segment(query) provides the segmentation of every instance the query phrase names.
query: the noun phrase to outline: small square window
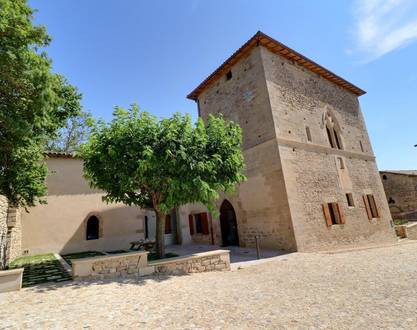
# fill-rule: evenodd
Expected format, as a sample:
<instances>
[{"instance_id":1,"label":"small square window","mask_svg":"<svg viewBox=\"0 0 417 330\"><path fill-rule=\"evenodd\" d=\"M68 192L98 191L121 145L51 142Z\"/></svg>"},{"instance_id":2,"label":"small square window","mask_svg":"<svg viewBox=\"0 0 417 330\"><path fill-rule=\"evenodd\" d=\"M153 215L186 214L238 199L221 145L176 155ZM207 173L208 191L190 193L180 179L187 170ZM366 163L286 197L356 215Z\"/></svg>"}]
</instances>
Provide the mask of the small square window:
<instances>
[{"instance_id":1,"label":"small square window","mask_svg":"<svg viewBox=\"0 0 417 330\"><path fill-rule=\"evenodd\" d=\"M346 197L347 201L349 207L354 207L354 202L352 193L346 193Z\"/></svg>"},{"instance_id":2,"label":"small square window","mask_svg":"<svg viewBox=\"0 0 417 330\"><path fill-rule=\"evenodd\" d=\"M232 79L232 72L230 71L229 70L226 74L226 80L228 80Z\"/></svg>"},{"instance_id":3,"label":"small square window","mask_svg":"<svg viewBox=\"0 0 417 330\"><path fill-rule=\"evenodd\" d=\"M338 164L340 169L344 169L345 167L343 158L339 157L337 158L338 160Z\"/></svg>"},{"instance_id":4,"label":"small square window","mask_svg":"<svg viewBox=\"0 0 417 330\"><path fill-rule=\"evenodd\" d=\"M310 142L312 142L312 139L310 129L307 125L305 129L306 129L307 140Z\"/></svg>"}]
</instances>

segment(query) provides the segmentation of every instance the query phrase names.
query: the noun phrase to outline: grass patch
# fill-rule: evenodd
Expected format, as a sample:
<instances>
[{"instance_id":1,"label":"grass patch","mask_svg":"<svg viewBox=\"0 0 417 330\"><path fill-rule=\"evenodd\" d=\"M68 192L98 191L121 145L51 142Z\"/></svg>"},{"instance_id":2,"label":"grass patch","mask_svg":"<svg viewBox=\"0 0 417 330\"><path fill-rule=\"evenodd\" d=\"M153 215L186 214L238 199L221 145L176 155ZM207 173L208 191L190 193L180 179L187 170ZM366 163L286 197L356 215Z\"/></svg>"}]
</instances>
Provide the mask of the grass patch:
<instances>
[{"instance_id":1,"label":"grass patch","mask_svg":"<svg viewBox=\"0 0 417 330\"><path fill-rule=\"evenodd\" d=\"M115 250L111 251L106 251L106 253L111 254L117 254L130 252L132 251L126 250Z\"/></svg>"},{"instance_id":2,"label":"grass patch","mask_svg":"<svg viewBox=\"0 0 417 330\"><path fill-rule=\"evenodd\" d=\"M27 256L18 258L9 264L10 269L20 268L24 267L22 286L25 287L51 282L59 282L66 281L71 279L71 277L61 264L55 257L54 254L43 254L45 255Z\"/></svg>"},{"instance_id":3,"label":"grass patch","mask_svg":"<svg viewBox=\"0 0 417 330\"><path fill-rule=\"evenodd\" d=\"M400 225L407 224L408 222L408 220L404 219L394 219L393 221L395 226L396 225Z\"/></svg>"},{"instance_id":4,"label":"grass patch","mask_svg":"<svg viewBox=\"0 0 417 330\"><path fill-rule=\"evenodd\" d=\"M72 260L77 259L87 258L105 255L104 253L96 251L86 251L84 252L74 253L70 254L62 255L62 258L70 265L72 265Z\"/></svg>"},{"instance_id":5,"label":"grass patch","mask_svg":"<svg viewBox=\"0 0 417 330\"><path fill-rule=\"evenodd\" d=\"M179 255L175 253L169 252L167 253L166 253L164 258L158 258L156 254L154 253L149 253L148 256L148 261L152 261L168 258L178 257Z\"/></svg>"}]
</instances>

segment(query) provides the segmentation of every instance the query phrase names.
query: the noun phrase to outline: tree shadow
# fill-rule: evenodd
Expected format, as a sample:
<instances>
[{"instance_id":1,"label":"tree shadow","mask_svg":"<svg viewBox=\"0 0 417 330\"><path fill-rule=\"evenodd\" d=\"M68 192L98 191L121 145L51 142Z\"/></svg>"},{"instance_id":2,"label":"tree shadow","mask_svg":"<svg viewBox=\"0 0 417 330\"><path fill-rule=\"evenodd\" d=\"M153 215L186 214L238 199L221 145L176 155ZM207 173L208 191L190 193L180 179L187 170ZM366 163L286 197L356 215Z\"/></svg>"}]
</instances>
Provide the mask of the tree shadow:
<instances>
[{"instance_id":1,"label":"tree shadow","mask_svg":"<svg viewBox=\"0 0 417 330\"><path fill-rule=\"evenodd\" d=\"M99 278L91 279L82 279L70 280L63 282L52 282L36 285L26 288L27 290L31 290L35 293L45 293L51 291L58 290L62 288L70 288L76 290L90 286L97 286L113 284L117 284L118 286L133 285L145 286L150 283L156 283L163 282L169 280L174 277L185 276L189 276L189 273L183 273L179 274L171 275L165 274L154 274L146 276L140 276L137 274L127 275L118 277L98 279Z\"/></svg>"}]
</instances>

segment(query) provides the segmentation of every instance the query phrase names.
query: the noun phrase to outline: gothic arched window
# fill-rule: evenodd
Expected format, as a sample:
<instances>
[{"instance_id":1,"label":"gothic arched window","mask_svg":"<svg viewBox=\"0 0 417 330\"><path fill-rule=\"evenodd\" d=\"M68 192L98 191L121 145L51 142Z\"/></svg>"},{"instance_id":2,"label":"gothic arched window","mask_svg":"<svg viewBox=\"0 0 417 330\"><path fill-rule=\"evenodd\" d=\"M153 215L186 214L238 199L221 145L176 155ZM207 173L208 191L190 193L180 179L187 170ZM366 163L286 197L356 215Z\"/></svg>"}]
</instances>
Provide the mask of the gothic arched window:
<instances>
[{"instance_id":1,"label":"gothic arched window","mask_svg":"<svg viewBox=\"0 0 417 330\"><path fill-rule=\"evenodd\" d=\"M331 116L329 112L326 112L325 119L325 125L328 139L331 147L337 149L343 149L342 141L340 135L340 131L338 126L333 117Z\"/></svg>"}]
</instances>

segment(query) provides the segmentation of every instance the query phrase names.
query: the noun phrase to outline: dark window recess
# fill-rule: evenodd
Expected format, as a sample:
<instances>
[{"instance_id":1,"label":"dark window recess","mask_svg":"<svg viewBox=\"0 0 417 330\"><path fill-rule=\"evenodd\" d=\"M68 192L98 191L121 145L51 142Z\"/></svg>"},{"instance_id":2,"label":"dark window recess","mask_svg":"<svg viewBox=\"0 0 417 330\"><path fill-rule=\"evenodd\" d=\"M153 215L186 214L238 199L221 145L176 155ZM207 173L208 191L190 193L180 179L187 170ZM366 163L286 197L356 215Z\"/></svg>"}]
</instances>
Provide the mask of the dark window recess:
<instances>
[{"instance_id":1,"label":"dark window recess","mask_svg":"<svg viewBox=\"0 0 417 330\"><path fill-rule=\"evenodd\" d=\"M88 219L87 223L86 238L88 240L94 240L99 238L99 221L97 217L96 216L92 216Z\"/></svg>"},{"instance_id":2,"label":"dark window recess","mask_svg":"<svg viewBox=\"0 0 417 330\"><path fill-rule=\"evenodd\" d=\"M364 152L364 148L361 140L359 141L360 147L362 152Z\"/></svg>"},{"instance_id":3,"label":"dark window recess","mask_svg":"<svg viewBox=\"0 0 417 330\"><path fill-rule=\"evenodd\" d=\"M338 158L339 168L342 169L344 169L345 168L343 158L339 157Z\"/></svg>"},{"instance_id":4,"label":"dark window recess","mask_svg":"<svg viewBox=\"0 0 417 330\"><path fill-rule=\"evenodd\" d=\"M326 129L328 137L331 147L331 148L335 148L335 146L333 142L333 139L332 139L330 131L328 127L326 127Z\"/></svg>"},{"instance_id":5,"label":"dark window recess","mask_svg":"<svg viewBox=\"0 0 417 330\"><path fill-rule=\"evenodd\" d=\"M332 131L334 131L334 135L336 144L337 145L337 149L342 149L341 146L339 139L338 133L337 133L335 129Z\"/></svg>"},{"instance_id":6,"label":"dark window recess","mask_svg":"<svg viewBox=\"0 0 417 330\"><path fill-rule=\"evenodd\" d=\"M387 180L387 176L385 174L382 176L383 180Z\"/></svg>"},{"instance_id":7,"label":"dark window recess","mask_svg":"<svg viewBox=\"0 0 417 330\"><path fill-rule=\"evenodd\" d=\"M312 142L312 139L310 129L307 125L306 127L306 131L307 139L309 142Z\"/></svg>"},{"instance_id":8,"label":"dark window recess","mask_svg":"<svg viewBox=\"0 0 417 330\"><path fill-rule=\"evenodd\" d=\"M226 80L228 80L232 79L232 72L230 71L229 70L226 74Z\"/></svg>"},{"instance_id":9,"label":"dark window recess","mask_svg":"<svg viewBox=\"0 0 417 330\"><path fill-rule=\"evenodd\" d=\"M194 215L195 221L195 225L196 233L200 233L201 234L203 233L203 229L202 220L201 214L196 214Z\"/></svg>"},{"instance_id":10,"label":"dark window recess","mask_svg":"<svg viewBox=\"0 0 417 330\"><path fill-rule=\"evenodd\" d=\"M171 216L169 215L167 215L165 221L165 234L170 234L172 233L171 222Z\"/></svg>"},{"instance_id":11,"label":"dark window recess","mask_svg":"<svg viewBox=\"0 0 417 330\"><path fill-rule=\"evenodd\" d=\"M146 215L144 218L144 223L145 239L148 239L149 237L149 229L148 218Z\"/></svg>"},{"instance_id":12,"label":"dark window recess","mask_svg":"<svg viewBox=\"0 0 417 330\"><path fill-rule=\"evenodd\" d=\"M349 207L353 207L354 206L354 202L352 193L346 193L347 202Z\"/></svg>"}]
</instances>

